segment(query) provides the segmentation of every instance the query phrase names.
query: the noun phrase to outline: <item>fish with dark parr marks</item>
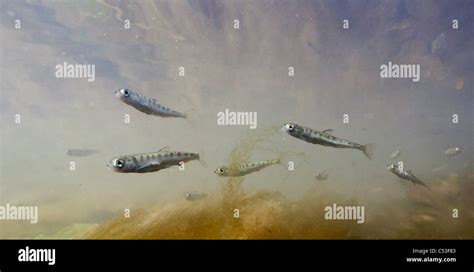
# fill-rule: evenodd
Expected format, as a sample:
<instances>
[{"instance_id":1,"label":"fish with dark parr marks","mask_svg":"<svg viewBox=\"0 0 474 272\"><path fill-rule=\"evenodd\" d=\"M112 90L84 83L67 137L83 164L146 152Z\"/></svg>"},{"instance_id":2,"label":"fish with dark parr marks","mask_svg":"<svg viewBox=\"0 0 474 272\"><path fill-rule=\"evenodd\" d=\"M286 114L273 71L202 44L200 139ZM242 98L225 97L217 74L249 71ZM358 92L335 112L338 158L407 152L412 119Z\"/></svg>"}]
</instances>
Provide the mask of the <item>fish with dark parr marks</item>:
<instances>
[{"instance_id":1,"label":"fish with dark parr marks","mask_svg":"<svg viewBox=\"0 0 474 272\"><path fill-rule=\"evenodd\" d=\"M461 148L457 147L452 147L454 148L449 148L444 151L444 154L448 156L449 157L453 157L461 153Z\"/></svg>"},{"instance_id":2,"label":"fish with dark parr marks","mask_svg":"<svg viewBox=\"0 0 474 272\"><path fill-rule=\"evenodd\" d=\"M156 99L149 98L128 89L120 89L117 91L115 91L115 95L123 102L146 114L158 116L163 117L170 117L187 118L186 113L179 112L164 106L158 103Z\"/></svg>"},{"instance_id":3,"label":"fish with dark parr marks","mask_svg":"<svg viewBox=\"0 0 474 272\"><path fill-rule=\"evenodd\" d=\"M315 173L314 176L317 180L322 181L323 181L327 180L329 175L328 175L327 171L323 170L325 171L317 172Z\"/></svg>"},{"instance_id":4,"label":"fish with dark parr marks","mask_svg":"<svg viewBox=\"0 0 474 272\"><path fill-rule=\"evenodd\" d=\"M246 175L254 172L259 171L271 165L278 164L282 161L279 159L275 159L273 160L265 160L254 162L248 162L242 163L236 166L230 166L232 167L225 166L221 166L217 168L214 172L217 176L226 177L237 177Z\"/></svg>"},{"instance_id":5,"label":"fish with dark parr marks","mask_svg":"<svg viewBox=\"0 0 474 272\"><path fill-rule=\"evenodd\" d=\"M282 129L290 135L294 137L310 143L337 148L344 148L357 149L362 151L367 158L372 159L375 146L374 144L369 144L363 145L331 135L333 131L332 129L329 129L321 131L305 127L292 123L287 123L282 125Z\"/></svg>"},{"instance_id":6,"label":"fish with dark parr marks","mask_svg":"<svg viewBox=\"0 0 474 272\"><path fill-rule=\"evenodd\" d=\"M391 164L387 166L387 169L399 177L399 178L411 181L412 183L413 181L413 185L418 184L427 187L427 185L416 177L412 172L411 170L405 170L401 169L395 165L393 164Z\"/></svg>"},{"instance_id":7,"label":"fish with dark parr marks","mask_svg":"<svg viewBox=\"0 0 474 272\"><path fill-rule=\"evenodd\" d=\"M194 160L200 160L199 154L195 153L186 152L168 151L167 148L163 148L156 152L136 154L132 155L125 155L116 157L110 160L107 166L116 172L123 173L143 173L154 172L174 166L179 166L184 163Z\"/></svg>"},{"instance_id":8,"label":"fish with dark parr marks","mask_svg":"<svg viewBox=\"0 0 474 272\"><path fill-rule=\"evenodd\" d=\"M190 193L186 193L185 196L186 200L190 201L194 201L202 199L207 197L207 194L203 193L189 192Z\"/></svg>"}]
</instances>

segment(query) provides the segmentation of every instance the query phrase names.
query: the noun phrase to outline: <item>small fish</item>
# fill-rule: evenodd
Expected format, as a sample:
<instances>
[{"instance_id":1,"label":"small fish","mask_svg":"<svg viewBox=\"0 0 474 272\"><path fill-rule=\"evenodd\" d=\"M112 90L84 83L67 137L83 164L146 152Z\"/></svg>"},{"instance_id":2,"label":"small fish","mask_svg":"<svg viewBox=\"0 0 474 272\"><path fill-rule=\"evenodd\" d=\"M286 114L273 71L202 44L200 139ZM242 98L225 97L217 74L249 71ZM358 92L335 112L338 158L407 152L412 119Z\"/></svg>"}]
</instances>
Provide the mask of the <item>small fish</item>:
<instances>
[{"instance_id":1,"label":"small fish","mask_svg":"<svg viewBox=\"0 0 474 272\"><path fill-rule=\"evenodd\" d=\"M404 30L410 28L411 24L409 20L407 18L406 20L398 21L400 22L395 22L389 26L388 31L397 31Z\"/></svg>"},{"instance_id":2,"label":"small fish","mask_svg":"<svg viewBox=\"0 0 474 272\"><path fill-rule=\"evenodd\" d=\"M393 164L391 164L387 166L387 169L399 177L399 178L411 181L413 182L413 185L418 184L422 185L427 187L427 185L423 182L413 175L411 170L406 170L406 171L401 169L395 165Z\"/></svg>"},{"instance_id":3,"label":"small fish","mask_svg":"<svg viewBox=\"0 0 474 272\"><path fill-rule=\"evenodd\" d=\"M447 168L447 165L445 164L440 166L439 166L432 169L431 171L435 173L435 172L439 172Z\"/></svg>"},{"instance_id":4,"label":"small fish","mask_svg":"<svg viewBox=\"0 0 474 272\"><path fill-rule=\"evenodd\" d=\"M237 177L246 175L260 170L274 164L278 164L281 162L279 158L274 160L265 160L254 162L249 162L243 163L235 167L220 166L213 172L217 175L223 177Z\"/></svg>"},{"instance_id":5,"label":"small fish","mask_svg":"<svg viewBox=\"0 0 474 272\"><path fill-rule=\"evenodd\" d=\"M203 193L202 193L188 192L190 193L186 193L185 196L186 200L193 201L202 199L207 197L207 194Z\"/></svg>"},{"instance_id":6,"label":"small fish","mask_svg":"<svg viewBox=\"0 0 474 272\"><path fill-rule=\"evenodd\" d=\"M448 42L447 35L446 33L442 33L430 43L430 53L434 55L442 55L446 51L448 47Z\"/></svg>"},{"instance_id":7,"label":"small fish","mask_svg":"<svg viewBox=\"0 0 474 272\"><path fill-rule=\"evenodd\" d=\"M66 153L67 155L71 156L75 156L80 157L89 156L94 154L98 154L99 152L98 150L86 149L68 149Z\"/></svg>"},{"instance_id":8,"label":"small fish","mask_svg":"<svg viewBox=\"0 0 474 272\"><path fill-rule=\"evenodd\" d=\"M455 147L453 148L449 148L444 151L444 154L450 157L456 156L457 155L461 153L462 152L460 148L459 147Z\"/></svg>"},{"instance_id":9,"label":"small fish","mask_svg":"<svg viewBox=\"0 0 474 272\"><path fill-rule=\"evenodd\" d=\"M363 145L343 139L330 135L333 131L332 129L328 129L323 131L319 131L291 123L287 123L282 125L282 130L286 131L290 135L310 143L333 147L338 148L348 148L361 150L367 158L372 159L373 155L374 148L374 144L369 144Z\"/></svg>"},{"instance_id":10,"label":"small fish","mask_svg":"<svg viewBox=\"0 0 474 272\"><path fill-rule=\"evenodd\" d=\"M125 173L142 173L155 172L176 165L180 165L189 161L196 160L200 160L199 154L195 153L185 152L168 151L167 148L163 148L156 152L128 155L116 157L109 161L110 162L106 165L116 172Z\"/></svg>"},{"instance_id":11,"label":"small fish","mask_svg":"<svg viewBox=\"0 0 474 272\"><path fill-rule=\"evenodd\" d=\"M186 118L187 116L185 113L179 112L163 106L161 105L154 99L149 98L128 89L120 89L117 91L115 91L115 95L120 98L123 102L146 114L164 117L171 117Z\"/></svg>"},{"instance_id":12,"label":"small fish","mask_svg":"<svg viewBox=\"0 0 474 272\"><path fill-rule=\"evenodd\" d=\"M390 156L391 159L393 159L397 158L400 154L400 150L396 150L392 152Z\"/></svg>"},{"instance_id":13,"label":"small fish","mask_svg":"<svg viewBox=\"0 0 474 272\"><path fill-rule=\"evenodd\" d=\"M328 173L325 171L321 171L323 172L316 172L314 175L317 180L323 181L328 179Z\"/></svg>"}]
</instances>

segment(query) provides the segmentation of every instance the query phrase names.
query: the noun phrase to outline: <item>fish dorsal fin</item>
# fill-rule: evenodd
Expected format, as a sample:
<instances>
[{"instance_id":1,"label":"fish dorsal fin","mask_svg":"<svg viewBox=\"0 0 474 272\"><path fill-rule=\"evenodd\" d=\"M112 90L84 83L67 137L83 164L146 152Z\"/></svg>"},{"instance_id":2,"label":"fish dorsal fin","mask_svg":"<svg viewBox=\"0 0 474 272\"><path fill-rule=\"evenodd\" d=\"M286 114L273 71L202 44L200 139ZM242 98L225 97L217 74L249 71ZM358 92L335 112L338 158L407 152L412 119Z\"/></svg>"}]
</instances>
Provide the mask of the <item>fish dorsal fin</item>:
<instances>
[{"instance_id":1,"label":"fish dorsal fin","mask_svg":"<svg viewBox=\"0 0 474 272\"><path fill-rule=\"evenodd\" d=\"M325 129L327 130L323 130L322 132L328 134L330 134L334 132L334 129Z\"/></svg>"},{"instance_id":2,"label":"fish dorsal fin","mask_svg":"<svg viewBox=\"0 0 474 272\"><path fill-rule=\"evenodd\" d=\"M166 146L158 150L158 152L169 152L170 151L170 147L168 146Z\"/></svg>"}]
</instances>

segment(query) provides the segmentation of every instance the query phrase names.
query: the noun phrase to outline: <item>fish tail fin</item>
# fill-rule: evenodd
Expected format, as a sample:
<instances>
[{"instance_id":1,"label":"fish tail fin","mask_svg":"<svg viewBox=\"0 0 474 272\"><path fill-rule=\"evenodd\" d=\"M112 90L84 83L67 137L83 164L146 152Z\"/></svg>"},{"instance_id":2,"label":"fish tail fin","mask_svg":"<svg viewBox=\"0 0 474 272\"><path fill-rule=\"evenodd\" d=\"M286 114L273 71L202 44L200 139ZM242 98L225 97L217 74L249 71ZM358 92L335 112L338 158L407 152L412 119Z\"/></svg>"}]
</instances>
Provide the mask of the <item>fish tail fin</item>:
<instances>
[{"instance_id":1,"label":"fish tail fin","mask_svg":"<svg viewBox=\"0 0 474 272\"><path fill-rule=\"evenodd\" d=\"M427 184L418 179L418 183L422 186L427 187L425 188L429 188Z\"/></svg>"},{"instance_id":2,"label":"fish tail fin","mask_svg":"<svg viewBox=\"0 0 474 272\"><path fill-rule=\"evenodd\" d=\"M281 165L283 165L283 161L284 155L283 153L280 153L276 159L276 162Z\"/></svg>"},{"instance_id":3,"label":"fish tail fin","mask_svg":"<svg viewBox=\"0 0 474 272\"><path fill-rule=\"evenodd\" d=\"M195 109L191 109L187 111L182 113L182 116L186 121L188 123L192 126L190 127L196 128L198 126L198 122L199 120L197 119L195 114L192 113L196 111Z\"/></svg>"},{"instance_id":4,"label":"fish tail fin","mask_svg":"<svg viewBox=\"0 0 474 272\"><path fill-rule=\"evenodd\" d=\"M366 157L371 160L373 159L375 148L375 144L372 143L370 144L363 145L361 149Z\"/></svg>"},{"instance_id":5,"label":"fish tail fin","mask_svg":"<svg viewBox=\"0 0 474 272\"><path fill-rule=\"evenodd\" d=\"M190 108L184 112L183 113L183 117L187 119L190 117L190 113L192 117L194 114L195 116L196 111L197 112L195 108Z\"/></svg>"},{"instance_id":6,"label":"fish tail fin","mask_svg":"<svg viewBox=\"0 0 474 272\"><path fill-rule=\"evenodd\" d=\"M204 168L208 168L208 166L207 162L203 159L204 153L202 150L197 154L197 158L199 162Z\"/></svg>"},{"instance_id":7,"label":"fish tail fin","mask_svg":"<svg viewBox=\"0 0 474 272\"><path fill-rule=\"evenodd\" d=\"M414 180L412 180L413 184L413 186L416 186L417 184L421 186L423 186L429 189L430 190L431 190L429 186L418 178L413 176Z\"/></svg>"},{"instance_id":8,"label":"fish tail fin","mask_svg":"<svg viewBox=\"0 0 474 272\"><path fill-rule=\"evenodd\" d=\"M277 152L278 156L275 160L277 164L278 163L280 165L284 165L284 158L290 155L284 152L278 152L278 154Z\"/></svg>"},{"instance_id":9,"label":"fish tail fin","mask_svg":"<svg viewBox=\"0 0 474 272\"><path fill-rule=\"evenodd\" d=\"M283 158L285 158L281 155L279 155L276 159L270 160L269 159L270 164L273 164L278 165L284 167L285 167L283 163Z\"/></svg>"}]
</instances>

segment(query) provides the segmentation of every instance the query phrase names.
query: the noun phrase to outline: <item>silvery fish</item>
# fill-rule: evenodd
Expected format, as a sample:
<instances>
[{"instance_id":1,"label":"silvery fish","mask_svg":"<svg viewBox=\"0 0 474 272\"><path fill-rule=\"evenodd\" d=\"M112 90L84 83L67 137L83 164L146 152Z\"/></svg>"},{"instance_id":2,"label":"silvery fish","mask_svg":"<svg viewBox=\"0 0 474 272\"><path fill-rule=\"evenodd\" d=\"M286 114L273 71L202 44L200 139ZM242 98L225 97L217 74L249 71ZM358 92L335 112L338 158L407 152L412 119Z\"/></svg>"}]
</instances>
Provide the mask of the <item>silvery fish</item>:
<instances>
[{"instance_id":1,"label":"silvery fish","mask_svg":"<svg viewBox=\"0 0 474 272\"><path fill-rule=\"evenodd\" d=\"M401 169L395 165L393 164L391 164L387 166L387 169L399 177L399 178L411 181L413 182L413 185L418 184L422 185L427 187L427 185L413 175L411 170L405 170Z\"/></svg>"},{"instance_id":2,"label":"silvery fish","mask_svg":"<svg viewBox=\"0 0 474 272\"><path fill-rule=\"evenodd\" d=\"M178 166L189 161L196 160L200 160L199 154L195 153L185 152L168 151L167 148L163 148L156 152L128 155L116 157L109 161L110 162L106 165L116 172L125 173L142 173L155 172L173 166L178 165Z\"/></svg>"},{"instance_id":3,"label":"silvery fish","mask_svg":"<svg viewBox=\"0 0 474 272\"><path fill-rule=\"evenodd\" d=\"M207 194L203 193L202 193L188 192L190 193L186 193L185 196L186 200L193 201L202 199L207 197Z\"/></svg>"},{"instance_id":4,"label":"silvery fish","mask_svg":"<svg viewBox=\"0 0 474 272\"><path fill-rule=\"evenodd\" d=\"M80 157L87 156L95 154L98 154L99 152L98 150L86 149L68 149L66 154L70 156L75 156Z\"/></svg>"},{"instance_id":5,"label":"silvery fish","mask_svg":"<svg viewBox=\"0 0 474 272\"><path fill-rule=\"evenodd\" d=\"M243 163L235 167L220 166L213 172L217 175L223 177L234 177L243 176L260 170L274 164L278 164L281 162L279 158L274 160L265 160L254 162L249 162Z\"/></svg>"},{"instance_id":6,"label":"silvery fish","mask_svg":"<svg viewBox=\"0 0 474 272\"><path fill-rule=\"evenodd\" d=\"M444 154L450 157L456 156L457 155L461 153L462 152L460 148L458 147L453 147L455 148L450 148L444 151Z\"/></svg>"},{"instance_id":7,"label":"silvery fish","mask_svg":"<svg viewBox=\"0 0 474 272\"><path fill-rule=\"evenodd\" d=\"M370 160L373 156L374 144L369 144L363 145L343 139L333 136L330 134L333 130L331 129L320 131L305 127L292 123L283 124L282 129L292 136L300 139L310 143L333 147L338 148L348 148L361 150Z\"/></svg>"},{"instance_id":8,"label":"silvery fish","mask_svg":"<svg viewBox=\"0 0 474 272\"><path fill-rule=\"evenodd\" d=\"M187 116L185 113L179 112L163 106L158 103L156 99L152 99L144 96L128 89L120 89L117 91L115 91L116 96L120 98L120 100L129 105L142 112L146 114L164 117L173 117L186 118Z\"/></svg>"},{"instance_id":9,"label":"silvery fish","mask_svg":"<svg viewBox=\"0 0 474 272\"><path fill-rule=\"evenodd\" d=\"M328 173L325 171L321 171L323 172L316 172L314 175L317 180L323 181L328 179Z\"/></svg>"},{"instance_id":10,"label":"silvery fish","mask_svg":"<svg viewBox=\"0 0 474 272\"><path fill-rule=\"evenodd\" d=\"M448 48L448 43L447 34L445 33L441 33L437 38L432 41L430 45L430 50L431 54L436 55L441 55L446 52L446 51Z\"/></svg>"}]
</instances>

